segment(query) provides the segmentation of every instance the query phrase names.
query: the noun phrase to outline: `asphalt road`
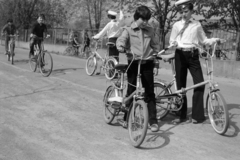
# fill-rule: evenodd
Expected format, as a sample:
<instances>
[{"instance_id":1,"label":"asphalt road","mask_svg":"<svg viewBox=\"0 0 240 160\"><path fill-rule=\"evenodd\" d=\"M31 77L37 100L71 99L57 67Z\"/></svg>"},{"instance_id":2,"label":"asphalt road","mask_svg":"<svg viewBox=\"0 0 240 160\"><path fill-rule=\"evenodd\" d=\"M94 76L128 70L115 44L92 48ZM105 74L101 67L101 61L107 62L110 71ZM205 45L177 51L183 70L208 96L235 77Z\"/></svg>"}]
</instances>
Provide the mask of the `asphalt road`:
<instances>
[{"instance_id":1,"label":"asphalt road","mask_svg":"<svg viewBox=\"0 0 240 160\"><path fill-rule=\"evenodd\" d=\"M50 77L45 77L41 76L40 72L34 73L30 71L27 58L28 56L28 50L16 49L15 66L8 63L5 55L3 46L0 46L0 136L0 160L96 160L125 160L129 159L144 160L194 160L238 160L240 156L240 140L239 136L240 120L240 81L236 80L217 77L214 78L219 83L219 87L227 102L230 115L230 126L225 136L221 136L215 133L208 120L202 124L187 124L175 125L171 124L172 115L159 123L161 130L157 133L152 133L148 131L147 136L141 148L137 149L131 146L127 130L117 125L107 125L104 121L102 111L102 100L105 89L110 83L105 78L103 74L90 77L85 74L85 60L72 57L63 56L52 54L54 63L53 72ZM158 78L168 80L172 79L169 70L160 69ZM188 92L189 106L191 108L191 98L192 92ZM188 83L191 84L191 78Z\"/></svg>"}]
</instances>

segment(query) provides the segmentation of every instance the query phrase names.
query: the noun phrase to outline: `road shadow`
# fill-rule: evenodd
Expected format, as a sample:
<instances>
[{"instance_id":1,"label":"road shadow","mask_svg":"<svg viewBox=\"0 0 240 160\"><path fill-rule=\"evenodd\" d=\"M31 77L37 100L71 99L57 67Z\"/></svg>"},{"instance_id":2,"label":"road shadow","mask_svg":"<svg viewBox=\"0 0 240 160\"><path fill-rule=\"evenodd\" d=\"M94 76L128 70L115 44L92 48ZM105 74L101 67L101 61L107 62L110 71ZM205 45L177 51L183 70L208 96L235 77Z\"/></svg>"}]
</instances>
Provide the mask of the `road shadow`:
<instances>
[{"instance_id":1,"label":"road shadow","mask_svg":"<svg viewBox=\"0 0 240 160\"><path fill-rule=\"evenodd\" d=\"M62 75L64 75L68 73L66 72L72 71L76 71L81 69L85 69L83 68L66 68L62 69L57 69L52 71L51 75L57 76Z\"/></svg>"},{"instance_id":2,"label":"road shadow","mask_svg":"<svg viewBox=\"0 0 240 160\"><path fill-rule=\"evenodd\" d=\"M48 92L58 90L58 91L63 90L71 90L71 88L58 88L63 86L59 85L54 85L50 84L46 86L45 86L35 89L31 92L23 94L19 94L3 97L1 97L0 100L5 99L20 97L27 96L35 94L44 92Z\"/></svg>"},{"instance_id":3,"label":"road shadow","mask_svg":"<svg viewBox=\"0 0 240 160\"><path fill-rule=\"evenodd\" d=\"M228 130L225 134L224 136L229 137L234 137L238 136L238 135L240 131L239 127L240 125L240 124L237 123L237 121L234 121L235 118L240 116L240 114L237 114L235 113L237 112L231 113L229 112L229 126ZM239 112L238 113L240 113L240 109L240 104L228 104L227 106L229 111L230 111L234 109L235 109L239 110Z\"/></svg>"},{"instance_id":4,"label":"road shadow","mask_svg":"<svg viewBox=\"0 0 240 160\"><path fill-rule=\"evenodd\" d=\"M20 60L14 60L14 64L26 64L30 61L27 59L24 59Z\"/></svg>"}]
</instances>

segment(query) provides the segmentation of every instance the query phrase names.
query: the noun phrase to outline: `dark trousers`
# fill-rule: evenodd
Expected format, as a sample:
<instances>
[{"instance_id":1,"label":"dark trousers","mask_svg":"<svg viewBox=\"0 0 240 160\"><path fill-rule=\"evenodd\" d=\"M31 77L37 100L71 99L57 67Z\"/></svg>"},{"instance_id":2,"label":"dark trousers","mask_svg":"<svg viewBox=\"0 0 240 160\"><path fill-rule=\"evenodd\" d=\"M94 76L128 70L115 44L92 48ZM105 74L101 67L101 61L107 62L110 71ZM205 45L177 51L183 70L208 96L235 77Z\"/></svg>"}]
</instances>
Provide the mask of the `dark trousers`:
<instances>
[{"instance_id":1,"label":"dark trousers","mask_svg":"<svg viewBox=\"0 0 240 160\"><path fill-rule=\"evenodd\" d=\"M182 51L177 49L175 55L175 59L176 77L177 89L186 88L187 76L188 70L188 68L192 76L194 84L196 84L204 81L203 75L200 63L198 54L198 50L193 51L195 52L186 51ZM203 120L205 119L204 112L204 100L203 98L205 86L201 86L199 87L194 89L192 100L192 119L199 120ZM187 116L187 96L186 98L185 96L183 105L181 111L180 118L185 119Z\"/></svg>"},{"instance_id":2,"label":"dark trousers","mask_svg":"<svg viewBox=\"0 0 240 160\"><path fill-rule=\"evenodd\" d=\"M83 52L85 52L87 47L89 47L89 44L85 43L84 45Z\"/></svg>"},{"instance_id":3,"label":"dark trousers","mask_svg":"<svg viewBox=\"0 0 240 160\"><path fill-rule=\"evenodd\" d=\"M119 58L119 51L117 49L116 45L115 46L108 47L109 51L109 56L112 56L117 59L118 62ZM117 39L118 38L109 38L108 41L109 42L115 43L116 44Z\"/></svg>"},{"instance_id":4,"label":"dark trousers","mask_svg":"<svg viewBox=\"0 0 240 160\"><path fill-rule=\"evenodd\" d=\"M36 38L31 38L30 41L30 52L29 56L32 55L34 55L34 45L37 44L40 50L42 49L41 46L42 40L34 39Z\"/></svg>"},{"instance_id":5,"label":"dark trousers","mask_svg":"<svg viewBox=\"0 0 240 160\"><path fill-rule=\"evenodd\" d=\"M9 47L10 37L6 36L5 41L5 50L7 54L9 50ZM13 52L15 48L15 42L11 45L13 45Z\"/></svg>"},{"instance_id":6,"label":"dark trousers","mask_svg":"<svg viewBox=\"0 0 240 160\"><path fill-rule=\"evenodd\" d=\"M157 123L156 114L156 106L154 90L154 78L153 71L154 65L153 61L150 60L145 63L141 65L141 69L140 74L141 72L141 78L142 84L145 90L145 99L144 99L147 104L149 115L149 121L150 125L155 124ZM131 95L136 89L136 84L138 68L138 62L133 62L129 68L127 72L128 84L127 93L126 97L127 96ZM129 107L132 102L132 100L131 100L125 105L128 107ZM130 62L129 60L128 65Z\"/></svg>"}]
</instances>

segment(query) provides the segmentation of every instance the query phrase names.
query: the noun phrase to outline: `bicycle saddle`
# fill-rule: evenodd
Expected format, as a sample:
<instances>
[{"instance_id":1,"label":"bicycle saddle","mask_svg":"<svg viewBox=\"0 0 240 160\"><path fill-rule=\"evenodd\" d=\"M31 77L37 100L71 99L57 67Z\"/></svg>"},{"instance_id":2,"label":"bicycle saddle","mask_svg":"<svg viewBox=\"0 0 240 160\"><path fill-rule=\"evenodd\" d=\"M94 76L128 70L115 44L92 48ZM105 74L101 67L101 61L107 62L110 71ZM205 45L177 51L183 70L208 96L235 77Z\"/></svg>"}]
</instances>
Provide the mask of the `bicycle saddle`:
<instances>
[{"instance_id":1,"label":"bicycle saddle","mask_svg":"<svg viewBox=\"0 0 240 160\"><path fill-rule=\"evenodd\" d=\"M107 42L106 45L110 47L111 47L115 46L115 43L111 42Z\"/></svg>"},{"instance_id":2,"label":"bicycle saddle","mask_svg":"<svg viewBox=\"0 0 240 160\"><path fill-rule=\"evenodd\" d=\"M118 71L125 73L126 70L128 66L127 64L117 64L117 66L116 64L114 68Z\"/></svg>"},{"instance_id":3,"label":"bicycle saddle","mask_svg":"<svg viewBox=\"0 0 240 160\"><path fill-rule=\"evenodd\" d=\"M174 59L175 55L175 53L172 53L170 54L161 55L159 56L163 59L170 59L168 60L173 59Z\"/></svg>"}]
</instances>

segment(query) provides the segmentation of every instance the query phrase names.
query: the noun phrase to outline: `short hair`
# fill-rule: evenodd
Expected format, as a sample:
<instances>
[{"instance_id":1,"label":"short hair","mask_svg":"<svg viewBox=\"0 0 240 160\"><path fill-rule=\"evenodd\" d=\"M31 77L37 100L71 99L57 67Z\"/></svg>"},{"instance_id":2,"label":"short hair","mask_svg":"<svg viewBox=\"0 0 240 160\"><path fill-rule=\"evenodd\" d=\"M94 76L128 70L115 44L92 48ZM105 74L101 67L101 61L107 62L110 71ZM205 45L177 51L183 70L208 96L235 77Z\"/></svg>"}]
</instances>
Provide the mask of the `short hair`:
<instances>
[{"instance_id":1,"label":"short hair","mask_svg":"<svg viewBox=\"0 0 240 160\"><path fill-rule=\"evenodd\" d=\"M7 22L8 24L9 22L13 23L13 20L12 19L8 19Z\"/></svg>"},{"instance_id":2,"label":"short hair","mask_svg":"<svg viewBox=\"0 0 240 160\"><path fill-rule=\"evenodd\" d=\"M108 18L111 19L116 19L116 16L110 15L108 13Z\"/></svg>"},{"instance_id":3,"label":"short hair","mask_svg":"<svg viewBox=\"0 0 240 160\"><path fill-rule=\"evenodd\" d=\"M39 14L37 19L41 17L44 21L45 19L45 15L43 14Z\"/></svg>"},{"instance_id":4,"label":"short hair","mask_svg":"<svg viewBox=\"0 0 240 160\"><path fill-rule=\"evenodd\" d=\"M134 16L133 16L135 21L139 19L140 18L142 18L144 20L149 20L151 17L151 13L150 9L146 6L142 5L143 6L139 6L136 10L134 14Z\"/></svg>"},{"instance_id":5,"label":"short hair","mask_svg":"<svg viewBox=\"0 0 240 160\"><path fill-rule=\"evenodd\" d=\"M186 9L193 10L194 6L193 3L188 3L186 4L180 5L178 9L179 11L183 11L181 10L188 8Z\"/></svg>"}]
</instances>

